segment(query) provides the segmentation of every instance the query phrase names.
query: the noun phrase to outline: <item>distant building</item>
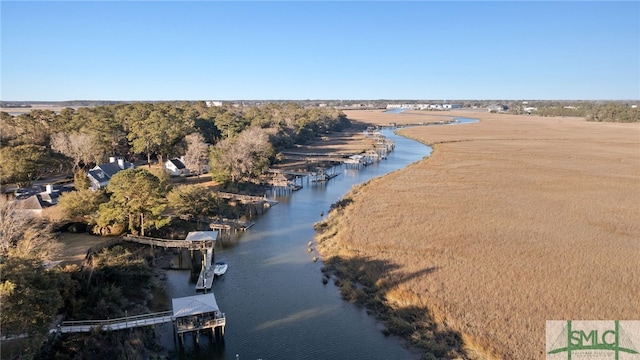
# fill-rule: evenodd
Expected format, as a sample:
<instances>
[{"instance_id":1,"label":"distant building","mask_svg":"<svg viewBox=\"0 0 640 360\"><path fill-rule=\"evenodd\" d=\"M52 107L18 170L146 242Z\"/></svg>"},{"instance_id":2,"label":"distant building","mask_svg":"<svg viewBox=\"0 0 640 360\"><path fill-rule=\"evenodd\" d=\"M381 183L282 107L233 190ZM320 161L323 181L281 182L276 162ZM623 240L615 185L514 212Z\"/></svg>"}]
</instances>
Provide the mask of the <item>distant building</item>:
<instances>
[{"instance_id":1,"label":"distant building","mask_svg":"<svg viewBox=\"0 0 640 360\"><path fill-rule=\"evenodd\" d=\"M461 104L443 104L442 107L444 110L448 110L462 108Z\"/></svg>"},{"instance_id":2,"label":"distant building","mask_svg":"<svg viewBox=\"0 0 640 360\"><path fill-rule=\"evenodd\" d=\"M503 112L507 110L508 110L509 107L507 105L499 104L492 104L487 107L487 110L490 112Z\"/></svg>"},{"instance_id":3,"label":"distant building","mask_svg":"<svg viewBox=\"0 0 640 360\"><path fill-rule=\"evenodd\" d=\"M221 107L223 104L223 102L221 101L207 101L205 102L208 107Z\"/></svg>"},{"instance_id":4,"label":"distant building","mask_svg":"<svg viewBox=\"0 0 640 360\"><path fill-rule=\"evenodd\" d=\"M170 173L170 175L175 176L186 175L190 172L189 171L182 160L178 158L174 158L174 159L167 160L164 165L164 169Z\"/></svg>"}]
</instances>

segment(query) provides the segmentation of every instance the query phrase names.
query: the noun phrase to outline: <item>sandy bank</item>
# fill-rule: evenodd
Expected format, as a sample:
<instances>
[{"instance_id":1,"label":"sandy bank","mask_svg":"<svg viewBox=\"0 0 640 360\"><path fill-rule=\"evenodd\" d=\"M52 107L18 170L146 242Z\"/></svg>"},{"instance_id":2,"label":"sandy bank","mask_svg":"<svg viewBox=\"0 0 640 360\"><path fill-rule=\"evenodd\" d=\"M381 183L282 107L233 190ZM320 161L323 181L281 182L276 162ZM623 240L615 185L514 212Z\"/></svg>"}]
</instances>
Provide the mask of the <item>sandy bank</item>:
<instances>
[{"instance_id":1,"label":"sandy bank","mask_svg":"<svg viewBox=\"0 0 640 360\"><path fill-rule=\"evenodd\" d=\"M640 193L640 124L592 123L576 118L550 118L472 112L422 113L389 115L376 111L345 111L350 118L380 124L422 122L427 118L444 115L480 118L480 123L460 126L416 127L401 130L402 134L433 145L436 150L430 158L371 182L351 196L355 202L347 208L339 234L319 247L324 257L334 256L367 258L369 262L382 261L395 265L385 276L396 282L384 295L389 303L428 307L436 320L462 333L467 347L493 351L499 358L520 359L539 359L544 357L546 319L640 319L637 300L640 296Z\"/></svg>"}]
</instances>

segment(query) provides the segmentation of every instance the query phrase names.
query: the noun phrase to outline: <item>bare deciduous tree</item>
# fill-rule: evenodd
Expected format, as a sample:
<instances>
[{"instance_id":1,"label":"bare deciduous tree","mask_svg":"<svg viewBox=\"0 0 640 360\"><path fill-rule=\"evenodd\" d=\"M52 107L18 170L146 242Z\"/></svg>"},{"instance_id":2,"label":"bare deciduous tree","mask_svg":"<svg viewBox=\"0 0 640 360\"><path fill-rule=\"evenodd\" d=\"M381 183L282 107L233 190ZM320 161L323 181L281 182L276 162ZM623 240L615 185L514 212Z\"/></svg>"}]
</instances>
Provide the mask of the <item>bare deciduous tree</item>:
<instances>
[{"instance_id":1,"label":"bare deciduous tree","mask_svg":"<svg viewBox=\"0 0 640 360\"><path fill-rule=\"evenodd\" d=\"M56 240L50 225L18 209L13 201L7 200L4 196L0 196L0 258L14 257L27 258L37 258L43 261L49 261L61 251L61 244Z\"/></svg>"},{"instance_id":2,"label":"bare deciduous tree","mask_svg":"<svg viewBox=\"0 0 640 360\"><path fill-rule=\"evenodd\" d=\"M86 164L92 162L99 162L102 155L102 149L98 147L94 137L88 134L76 133L67 134L67 133L60 132L52 135L51 138L51 148L56 151L65 155L72 159L74 163L73 168L74 171L79 168L81 162Z\"/></svg>"},{"instance_id":3,"label":"bare deciduous tree","mask_svg":"<svg viewBox=\"0 0 640 360\"><path fill-rule=\"evenodd\" d=\"M209 146L205 143L204 136L199 133L193 133L186 136L185 140L187 144L187 149L184 158L185 165L190 171L195 170L198 175L202 174L204 167L208 162L209 154Z\"/></svg>"},{"instance_id":4,"label":"bare deciduous tree","mask_svg":"<svg viewBox=\"0 0 640 360\"><path fill-rule=\"evenodd\" d=\"M256 127L250 127L240 133L237 137L223 140L213 148L211 161L212 175L222 180L229 179L232 183L258 175L268 168L270 163L269 159L273 154L273 148L269 141L267 130Z\"/></svg>"}]
</instances>

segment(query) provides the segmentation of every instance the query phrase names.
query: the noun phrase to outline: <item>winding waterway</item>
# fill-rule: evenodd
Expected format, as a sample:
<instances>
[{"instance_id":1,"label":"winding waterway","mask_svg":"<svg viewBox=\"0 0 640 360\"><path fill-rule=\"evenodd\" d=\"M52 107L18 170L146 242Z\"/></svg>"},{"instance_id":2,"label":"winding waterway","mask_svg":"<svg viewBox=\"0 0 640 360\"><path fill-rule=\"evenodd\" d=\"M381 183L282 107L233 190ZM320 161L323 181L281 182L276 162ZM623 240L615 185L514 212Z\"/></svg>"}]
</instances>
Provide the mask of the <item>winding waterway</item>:
<instances>
[{"instance_id":1,"label":"winding waterway","mask_svg":"<svg viewBox=\"0 0 640 360\"><path fill-rule=\"evenodd\" d=\"M255 220L255 225L230 243L215 245L215 261L225 261L230 265L227 273L215 282L212 289L221 310L226 314L227 322L224 345L210 344L208 338L201 336L199 346L195 345L190 336L186 336L184 350L176 350L171 325L158 327L164 345L172 350L177 359L236 359L236 353L242 359L377 359L386 360L419 358L405 348L399 339L385 336L381 331L381 325L363 309L342 299L336 286L331 282L325 285L322 281L321 262L312 262L315 252L308 253L308 243L313 240L315 233L313 226L329 208L355 185L404 167L429 155L432 151L428 146L394 134L388 129L382 132L397 145L387 159L359 170L342 167L334 168L340 174L323 185L304 181L304 188L287 196L275 197L280 202ZM190 271L169 271L167 293L171 297L196 295L194 284L189 281ZM474 119L459 119L458 123L478 121Z\"/></svg>"}]
</instances>

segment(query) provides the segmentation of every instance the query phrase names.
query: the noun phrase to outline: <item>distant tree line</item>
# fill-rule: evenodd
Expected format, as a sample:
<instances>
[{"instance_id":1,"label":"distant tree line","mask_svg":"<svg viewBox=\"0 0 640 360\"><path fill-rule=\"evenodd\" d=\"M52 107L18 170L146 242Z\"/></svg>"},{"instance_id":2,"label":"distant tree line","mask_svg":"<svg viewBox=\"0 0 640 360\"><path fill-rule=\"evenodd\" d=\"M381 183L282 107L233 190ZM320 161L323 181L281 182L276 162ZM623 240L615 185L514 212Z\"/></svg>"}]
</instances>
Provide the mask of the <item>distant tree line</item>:
<instances>
[{"instance_id":1,"label":"distant tree line","mask_svg":"<svg viewBox=\"0 0 640 360\"><path fill-rule=\"evenodd\" d=\"M194 102L165 102L121 104L63 109L58 113L48 110L34 109L27 113L14 116L0 111L0 156L5 160L0 163L1 183L15 183L26 185L48 173L67 172L90 168L95 164L106 162L110 156L123 156L131 161L145 160L149 163L154 159L161 163L169 157L185 155L190 144L193 149L212 146L211 156L206 157L221 179L236 181L254 175L273 159L274 151L306 142L328 131L339 131L351 125L344 114L332 108L307 108L294 103L270 103L253 106L207 106L204 101ZM236 150L245 148L252 149L244 155L251 157L262 166L251 166L239 169L225 164L224 155L237 155ZM191 154L193 158L203 159L199 154ZM240 135L248 130L252 135ZM257 154L255 149L260 149L264 153ZM247 144L255 140L263 143Z\"/></svg>"},{"instance_id":2,"label":"distant tree line","mask_svg":"<svg viewBox=\"0 0 640 360\"><path fill-rule=\"evenodd\" d=\"M623 122L627 123L632 122L640 122L640 111L637 107L625 106L613 103L609 103L593 108L586 116L587 121L604 122Z\"/></svg>"},{"instance_id":3,"label":"distant tree line","mask_svg":"<svg viewBox=\"0 0 640 360\"><path fill-rule=\"evenodd\" d=\"M640 122L640 109L634 106L638 102L616 101L609 101L605 102L597 101L537 101L530 102L526 105L515 103L510 105L510 112L516 114L523 114L526 107L534 107L537 109L531 113L542 116L553 116L584 117L587 121L606 122Z\"/></svg>"}]
</instances>

